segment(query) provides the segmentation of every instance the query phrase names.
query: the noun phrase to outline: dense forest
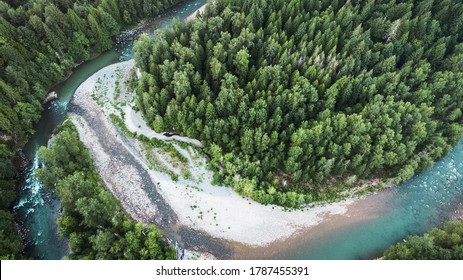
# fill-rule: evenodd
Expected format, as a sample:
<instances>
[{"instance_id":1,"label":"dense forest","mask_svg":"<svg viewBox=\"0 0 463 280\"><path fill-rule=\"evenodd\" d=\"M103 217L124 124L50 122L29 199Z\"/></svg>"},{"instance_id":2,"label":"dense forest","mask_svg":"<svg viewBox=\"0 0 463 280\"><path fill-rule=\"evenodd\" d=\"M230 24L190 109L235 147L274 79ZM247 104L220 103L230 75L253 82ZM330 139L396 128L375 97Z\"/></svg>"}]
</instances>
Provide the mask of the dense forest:
<instances>
[{"instance_id":1,"label":"dense forest","mask_svg":"<svg viewBox=\"0 0 463 280\"><path fill-rule=\"evenodd\" d=\"M88 151L80 141L76 128L71 122L67 121L57 131L57 135L53 139L49 148L42 147L39 151L39 155L45 162L44 166L37 171L37 176L45 185L53 190L59 197L63 211L58 220L59 233L68 238L71 252L66 258L73 259L175 259L176 253L172 246L167 245L160 231L153 225L146 226L140 223L133 221L113 195L105 188L104 184L92 162Z\"/></svg>"},{"instance_id":2,"label":"dense forest","mask_svg":"<svg viewBox=\"0 0 463 280\"><path fill-rule=\"evenodd\" d=\"M154 16L180 0L44 0L13 0L11 1L0 1L0 168L0 216L2 217L0 227L0 257L18 257L22 250L15 228L12 215L8 212L15 197L15 171L12 161L18 149L22 146L33 131L33 124L39 120L42 109L42 103L49 88L66 77L75 66L88 59L94 54L110 49L113 44L113 39L122 29L138 23L142 18Z\"/></svg>"},{"instance_id":3,"label":"dense forest","mask_svg":"<svg viewBox=\"0 0 463 280\"><path fill-rule=\"evenodd\" d=\"M390 260L463 260L463 222L459 221L451 221L445 225L442 229L435 228L422 236L408 236L405 240L390 247L384 254L384 258Z\"/></svg>"},{"instance_id":4,"label":"dense forest","mask_svg":"<svg viewBox=\"0 0 463 280\"><path fill-rule=\"evenodd\" d=\"M137 104L149 124L157 131L175 132L200 140L211 157L211 163L224 183L231 185L241 194L261 202L296 207L306 202L332 198L332 194L353 186L361 179L383 178L398 183L431 166L434 161L444 156L463 137L463 32L463 2L454 0L435 1L389 0L335 0L217 0L210 2L201 16L186 24L177 23L170 29L156 33L154 39L144 35L136 45L136 61L143 73L137 88Z\"/></svg>"}]
</instances>

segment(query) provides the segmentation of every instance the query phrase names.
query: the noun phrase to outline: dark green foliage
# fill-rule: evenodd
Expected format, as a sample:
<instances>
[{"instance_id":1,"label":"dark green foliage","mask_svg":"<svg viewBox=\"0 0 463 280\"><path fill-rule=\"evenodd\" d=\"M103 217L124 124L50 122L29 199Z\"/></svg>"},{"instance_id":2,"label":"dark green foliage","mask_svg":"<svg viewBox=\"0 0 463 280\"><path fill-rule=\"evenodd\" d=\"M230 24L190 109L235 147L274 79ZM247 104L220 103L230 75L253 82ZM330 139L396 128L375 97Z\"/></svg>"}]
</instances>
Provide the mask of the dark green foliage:
<instances>
[{"instance_id":1,"label":"dark green foliage","mask_svg":"<svg viewBox=\"0 0 463 280\"><path fill-rule=\"evenodd\" d=\"M123 28L138 22L141 18L153 16L176 3L177 0L168 1L150 0L141 1L123 0L83 1L54 0L19 0L15 1L0 1L0 209L7 210L15 197L14 186L14 168L11 162L14 154L25 142L29 134L33 133L33 124L39 120L42 109L42 102L48 89L68 75L74 66L89 58L91 54L108 50L112 45L112 39ZM1 246L12 243L11 252L7 255L17 259L21 250L15 245L16 238L10 227L3 232L9 232ZM0 257L5 250L0 246Z\"/></svg>"},{"instance_id":2,"label":"dark green foliage","mask_svg":"<svg viewBox=\"0 0 463 280\"><path fill-rule=\"evenodd\" d=\"M4 259L11 258L16 259L20 258L23 247L15 225L13 215L8 212L16 196L15 192L14 169L13 165L11 161L12 155L8 147L0 142L0 259Z\"/></svg>"},{"instance_id":3,"label":"dark green foliage","mask_svg":"<svg viewBox=\"0 0 463 280\"><path fill-rule=\"evenodd\" d=\"M275 203L288 206L298 206L305 202L335 198L335 193L355 183L352 178L364 179L378 177L399 182L407 179L445 155L463 137L463 63L463 40L462 36L463 6L462 1L384 1L272 0L268 1L219 0L209 3L203 15L184 25L179 23L152 38L143 36L136 45L136 60L143 73L138 85L138 106L154 130L176 132L200 140L212 157L211 162L224 182L233 186L238 192L264 203Z\"/></svg>"},{"instance_id":4,"label":"dark green foliage","mask_svg":"<svg viewBox=\"0 0 463 280\"><path fill-rule=\"evenodd\" d=\"M23 247L16 228L12 214L4 210L0 210L0 259L4 259L19 258L21 254Z\"/></svg>"},{"instance_id":5,"label":"dark green foliage","mask_svg":"<svg viewBox=\"0 0 463 280\"><path fill-rule=\"evenodd\" d=\"M45 166L37 171L37 176L44 182L46 186L54 190L60 199L63 210L62 214L58 220L60 234L69 238L69 245L72 252L67 258L74 259L175 259L175 250L167 244L159 230L152 225L146 226L131 219L123 210L120 204L105 187L94 166L87 150L80 141L75 127L72 123L67 122L59 128L59 132L53 140L49 148L42 147L39 151L39 156L45 161Z\"/></svg>"},{"instance_id":6,"label":"dark green foliage","mask_svg":"<svg viewBox=\"0 0 463 280\"><path fill-rule=\"evenodd\" d=\"M15 183L13 179L14 175L14 168L11 162L11 157L12 157L11 153L8 149L4 144L0 144L0 209L7 209L11 204L15 198L14 187Z\"/></svg>"},{"instance_id":7,"label":"dark green foliage","mask_svg":"<svg viewBox=\"0 0 463 280\"><path fill-rule=\"evenodd\" d=\"M112 45L112 38L120 32L121 28L134 24L142 18L155 15L178 1L138 1L116 0L92 1L58 1L28 0L18 6L11 6L6 2L0 0L0 70L0 132L11 137L11 141L16 145L20 145L26 138L28 133L32 132L32 124L38 120L42 109L41 102L45 98L46 89L66 76L75 65L89 58L91 54L108 50Z\"/></svg>"},{"instance_id":8,"label":"dark green foliage","mask_svg":"<svg viewBox=\"0 0 463 280\"><path fill-rule=\"evenodd\" d=\"M422 236L411 236L406 238L404 242L397 243L389 248L384 254L384 258L390 260L398 259L401 260L463 260L463 222L453 221L446 224L443 229L435 228Z\"/></svg>"}]
</instances>

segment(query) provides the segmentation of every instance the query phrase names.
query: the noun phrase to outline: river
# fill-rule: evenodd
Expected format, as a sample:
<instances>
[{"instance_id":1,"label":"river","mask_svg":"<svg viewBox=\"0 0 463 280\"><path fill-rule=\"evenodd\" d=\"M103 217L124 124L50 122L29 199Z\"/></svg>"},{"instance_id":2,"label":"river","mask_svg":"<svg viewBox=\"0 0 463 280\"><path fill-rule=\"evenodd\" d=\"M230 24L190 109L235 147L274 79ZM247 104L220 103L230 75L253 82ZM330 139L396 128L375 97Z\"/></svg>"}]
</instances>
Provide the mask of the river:
<instances>
[{"instance_id":1,"label":"river","mask_svg":"<svg viewBox=\"0 0 463 280\"><path fill-rule=\"evenodd\" d=\"M410 234L421 234L435 227L442 225L463 209L463 142L460 142L445 158L438 162L431 168L394 188L384 190L359 201L359 215L367 218L356 222L355 210L349 217L335 217L331 223L337 223L336 230L325 231L321 229L313 228L311 234L305 234L284 249L268 258L299 259L369 259L379 257L390 245L402 240Z\"/></svg>"},{"instance_id":2,"label":"river","mask_svg":"<svg viewBox=\"0 0 463 280\"><path fill-rule=\"evenodd\" d=\"M34 259L61 259L68 251L67 241L58 235L56 222L60 209L60 203L54 193L46 189L37 179L34 175L35 170L39 167L40 163L37 152L40 147L46 145L54 129L64 121L68 105L77 87L90 76L102 68L113 63L130 59L133 54L133 41L129 38L121 41L110 50L100 55L96 58L77 67L69 78L53 89L59 94L59 98L47 104L40 120L34 127L36 133L31 136L23 151L29 164L20 172L19 189L19 198L14 208L25 242L25 256ZM183 20L206 2L205 0L184 1L185 2L168 9L161 15L147 21L142 31L146 31L168 27L175 17Z\"/></svg>"},{"instance_id":3,"label":"river","mask_svg":"<svg viewBox=\"0 0 463 280\"><path fill-rule=\"evenodd\" d=\"M367 219L356 220L355 215L335 218L274 247L264 250L243 248L236 256L242 258L325 259L366 259L380 256L385 249L395 242L401 240L410 234L419 234L443 223L462 206L463 196L463 145L461 142L450 154L431 168L395 188L382 191L357 203L359 215L363 217L371 213ZM39 147L47 144L54 128L63 122L69 102L78 86L90 76L102 68L113 63L132 58L132 40L128 39L118 44L111 50L102 54L95 59L79 66L68 79L54 89L59 93L59 98L47 105L40 121L35 127L36 132L25 147L24 152L29 162L21 174L20 189L20 197L15 207L26 243L26 256L35 259L61 259L68 251L67 241L57 234L56 218L59 214L60 206L58 199L35 178L34 173L40 163L37 153ZM169 26L174 16L183 19L206 2L202 0L194 0L180 4L168 10L160 16L149 21L149 29L163 28ZM332 223L327 228L326 223Z\"/></svg>"}]
</instances>

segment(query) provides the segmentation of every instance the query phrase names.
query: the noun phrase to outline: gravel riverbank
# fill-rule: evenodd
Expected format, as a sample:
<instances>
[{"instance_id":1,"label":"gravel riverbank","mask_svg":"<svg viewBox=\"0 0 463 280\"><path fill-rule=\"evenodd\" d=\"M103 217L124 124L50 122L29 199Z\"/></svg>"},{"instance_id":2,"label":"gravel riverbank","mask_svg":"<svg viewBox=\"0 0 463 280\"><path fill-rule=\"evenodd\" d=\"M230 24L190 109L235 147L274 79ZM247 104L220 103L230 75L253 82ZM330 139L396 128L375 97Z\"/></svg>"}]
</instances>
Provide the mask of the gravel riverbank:
<instances>
[{"instance_id":1,"label":"gravel riverbank","mask_svg":"<svg viewBox=\"0 0 463 280\"><path fill-rule=\"evenodd\" d=\"M158 137L163 140L160 134L150 130L141 117L131 110L133 95L122 87L122 94L116 94L116 80L120 86L129 76L134 65L133 60L109 66L99 71L82 84L75 93L70 115L77 127L82 141L90 150L96 165L109 189L121 202L128 213L137 220L147 223L154 223L165 229L176 227L185 235L196 233L209 236L213 239L239 243L253 247L263 247L291 237L296 233L315 226L332 216L345 215L352 200L298 210L289 211L277 206L265 206L238 195L229 187L211 185L212 173L205 168L206 159L200 158L194 162L189 158L188 167L192 172L192 179L181 178L177 182L162 171L150 169L142 146L137 140L126 137L109 119L109 114L119 114L133 131L151 137ZM197 142L192 139L179 137L176 139L196 146ZM188 155L188 151L177 146L179 152ZM124 104L121 110L113 104ZM201 173L201 182L196 179ZM220 250L224 250L225 246L220 246Z\"/></svg>"}]
</instances>

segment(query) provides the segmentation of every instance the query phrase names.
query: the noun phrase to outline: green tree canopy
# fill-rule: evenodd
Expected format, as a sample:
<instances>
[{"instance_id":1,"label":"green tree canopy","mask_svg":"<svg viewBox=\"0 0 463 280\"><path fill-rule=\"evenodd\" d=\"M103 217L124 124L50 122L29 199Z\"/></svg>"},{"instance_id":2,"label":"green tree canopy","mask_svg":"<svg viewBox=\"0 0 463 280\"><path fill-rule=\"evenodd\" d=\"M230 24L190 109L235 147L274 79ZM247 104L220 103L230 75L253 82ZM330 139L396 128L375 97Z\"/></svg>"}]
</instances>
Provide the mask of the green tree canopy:
<instances>
[{"instance_id":1,"label":"green tree canopy","mask_svg":"<svg viewBox=\"0 0 463 280\"><path fill-rule=\"evenodd\" d=\"M47 186L55 191L60 199L63 210L62 215L58 218L59 233L68 238L71 252L66 258L73 259L174 259L176 255L175 251L166 241L158 229L153 225L144 225L133 220L126 214L121 205L105 187L94 166L89 155L88 151L80 141L76 128L71 122L67 121L60 127L49 148L41 147L39 154L45 165L37 171L37 175ZM0 255L5 254L0 250Z\"/></svg>"},{"instance_id":2,"label":"green tree canopy","mask_svg":"<svg viewBox=\"0 0 463 280\"><path fill-rule=\"evenodd\" d=\"M404 241L391 246L384 254L385 259L414 260L459 260L463 259L463 222L459 221L450 221L441 229L435 228L421 236L409 236Z\"/></svg>"},{"instance_id":3,"label":"green tree canopy","mask_svg":"<svg viewBox=\"0 0 463 280\"><path fill-rule=\"evenodd\" d=\"M373 178L389 179L395 183L408 179L446 154L463 136L462 108L463 104L462 65L459 61L463 52L461 32L454 26L461 26L463 16L455 12L463 9L462 1L354 1L302 0L280 1L217 0L209 3L204 13L186 24L177 24L152 38L144 35L136 45L136 60L143 73L137 89L139 108L155 130L178 132L200 140L208 153L213 155L211 161L222 181L233 186L239 191L264 203L294 204L329 199L347 187L355 186L355 181Z\"/></svg>"}]
</instances>

